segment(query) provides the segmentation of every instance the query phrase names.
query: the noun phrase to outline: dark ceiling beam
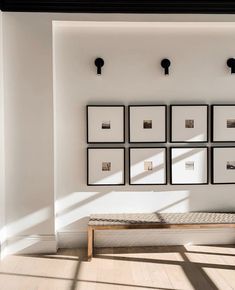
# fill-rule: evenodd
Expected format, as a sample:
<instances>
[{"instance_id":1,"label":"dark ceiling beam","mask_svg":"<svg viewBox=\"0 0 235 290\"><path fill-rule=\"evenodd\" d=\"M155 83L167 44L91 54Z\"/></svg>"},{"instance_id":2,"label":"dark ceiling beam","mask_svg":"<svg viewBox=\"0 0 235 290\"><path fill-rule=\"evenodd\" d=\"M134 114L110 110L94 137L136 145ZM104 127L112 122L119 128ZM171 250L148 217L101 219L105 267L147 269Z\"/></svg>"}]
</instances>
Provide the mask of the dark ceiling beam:
<instances>
[{"instance_id":1,"label":"dark ceiling beam","mask_svg":"<svg viewBox=\"0 0 235 290\"><path fill-rule=\"evenodd\" d=\"M220 13L231 14L235 13L235 0L184 0L112 0L21 0L0 0L0 6L2 11L35 12L65 12L110 13L203 13L218 14Z\"/></svg>"}]
</instances>

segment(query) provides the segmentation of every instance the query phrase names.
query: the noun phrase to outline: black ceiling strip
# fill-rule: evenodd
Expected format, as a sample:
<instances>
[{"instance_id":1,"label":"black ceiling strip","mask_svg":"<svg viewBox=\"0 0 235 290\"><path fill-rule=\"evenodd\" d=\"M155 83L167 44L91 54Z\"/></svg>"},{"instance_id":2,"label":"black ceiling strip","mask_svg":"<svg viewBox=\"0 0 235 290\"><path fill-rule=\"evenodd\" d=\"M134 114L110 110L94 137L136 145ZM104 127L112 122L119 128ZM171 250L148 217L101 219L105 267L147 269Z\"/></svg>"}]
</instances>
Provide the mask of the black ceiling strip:
<instances>
[{"instance_id":1,"label":"black ceiling strip","mask_svg":"<svg viewBox=\"0 0 235 290\"><path fill-rule=\"evenodd\" d=\"M108 0L104 1L100 0L31 0L0 0L0 4L1 10L6 11L33 12L71 12L104 13L219 13L231 14L235 13L235 0L226 0L228 1L218 0L179 0Z\"/></svg>"}]
</instances>

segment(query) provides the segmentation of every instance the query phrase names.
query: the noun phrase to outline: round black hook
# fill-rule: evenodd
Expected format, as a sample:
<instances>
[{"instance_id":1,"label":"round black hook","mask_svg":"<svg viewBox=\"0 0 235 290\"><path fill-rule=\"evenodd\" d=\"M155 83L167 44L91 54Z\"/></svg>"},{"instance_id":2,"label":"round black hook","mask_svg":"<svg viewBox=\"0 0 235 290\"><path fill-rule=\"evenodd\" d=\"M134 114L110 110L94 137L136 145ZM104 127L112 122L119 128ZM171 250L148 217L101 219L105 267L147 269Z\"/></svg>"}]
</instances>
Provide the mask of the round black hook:
<instances>
[{"instance_id":1,"label":"round black hook","mask_svg":"<svg viewBox=\"0 0 235 290\"><path fill-rule=\"evenodd\" d=\"M96 68L97 66L97 74L101 75L99 74L101 74L101 69L104 65L104 60L101 58L96 58L94 63L95 63Z\"/></svg>"},{"instance_id":2,"label":"round black hook","mask_svg":"<svg viewBox=\"0 0 235 290\"><path fill-rule=\"evenodd\" d=\"M227 61L227 66L231 68L231 74L235 73L235 59L233 58L229 58Z\"/></svg>"},{"instance_id":3,"label":"round black hook","mask_svg":"<svg viewBox=\"0 0 235 290\"><path fill-rule=\"evenodd\" d=\"M166 58L161 61L161 66L164 68L165 74L166 75L170 74L169 73L169 68L171 64L171 61L168 59Z\"/></svg>"}]
</instances>

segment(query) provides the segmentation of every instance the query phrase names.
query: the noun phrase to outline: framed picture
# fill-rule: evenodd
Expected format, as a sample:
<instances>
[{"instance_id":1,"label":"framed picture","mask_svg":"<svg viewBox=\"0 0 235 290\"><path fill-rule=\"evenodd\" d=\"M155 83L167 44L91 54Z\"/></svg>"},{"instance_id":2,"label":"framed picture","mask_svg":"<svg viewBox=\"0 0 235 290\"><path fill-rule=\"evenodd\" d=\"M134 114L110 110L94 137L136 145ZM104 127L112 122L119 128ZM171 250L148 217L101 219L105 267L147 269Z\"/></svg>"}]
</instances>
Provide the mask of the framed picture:
<instances>
[{"instance_id":1,"label":"framed picture","mask_svg":"<svg viewBox=\"0 0 235 290\"><path fill-rule=\"evenodd\" d=\"M113 105L109 106L97 105L87 105L87 144L96 143L125 143L125 106L121 105Z\"/></svg>"},{"instance_id":2,"label":"framed picture","mask_svg":"<svg viewBox=\"0 0 235 290\"><path fill-rule=\"evenodd\" d=\"M170 126L170 132L171 130L170 138L170 142L179 143L197 143L208 142L208 105L170 105L170 119L171 117Z\"/></svg>"},{"instance_id":3,"label":"framed picture","mask_svg":"<svg viewBox=\"0 0 235 290\"><path fill-rule=\"evenodd\" d=\"M166 168L167 164L166 157L166 147L151 148L135 147L130 147L129 150L129 185L158 185L167 183L167 172Z\"/></svg>"},{"instance_id":4,"label":"framed picture","mask_svg":"<svg viewBox=\"0 0 235 290\"><path fill-rule=\"evenodd\" d=\"M170 150L171 175L171 184L180 185L208 184L208 147L171 147Z\"/></svg>"},{"instance_id":5,"label":"framed picture","mask_svg":"<svg viewBox=\"0 0 235 290\"><path fill-rule=\"evenodd\" d=\"M211 109L212 123L212 132L211 130L212 135L211 138L212 142L235 142L235 105L212 105Z\"/></svg>"},{"instance_id":6,"label":"framed picture","mask_svg":"<svg viewBox=\"0 0 235 290\"><path fill-rule=\"evenodd\" d=\"M166 142L166 130L167 126L166 124L167 120L166 113L167 115L166 105L131 105L128 107L129 127L129 143L162 143Z\"/></svg>"},{"instance_id":7,"label":"framed picture","mask_svg":"<svg viewBox=\"0 0 235 290\"><path fill-rule=\"evenodd\" d=\"M211 172L212 170L212 184L234 184L235 182L235 147L212 147L212 164L211 162L212 167Z\"/></svg>"},{"instance_id":8,"label":"framed picture","mask_svg":"<svg viewBox=\"0 0 235 290\"><path fill-rule=\"evenodd\" d=\"M113 148L115 147L109 148L100 147L98 148L87 148L87 185L95 186L116 185L125 185L125 148Z\"/></svg>"}]
</instances>

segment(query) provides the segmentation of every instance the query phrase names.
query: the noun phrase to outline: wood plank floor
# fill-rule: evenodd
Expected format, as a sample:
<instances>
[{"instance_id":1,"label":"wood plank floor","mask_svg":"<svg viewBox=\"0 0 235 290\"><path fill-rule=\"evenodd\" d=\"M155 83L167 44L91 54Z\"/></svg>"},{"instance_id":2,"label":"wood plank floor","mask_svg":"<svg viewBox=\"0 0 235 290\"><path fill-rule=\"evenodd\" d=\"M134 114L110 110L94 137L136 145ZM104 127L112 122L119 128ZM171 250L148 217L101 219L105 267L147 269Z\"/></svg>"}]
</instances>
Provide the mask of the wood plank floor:
<instances>
[{"instance_id":1,"label":"wood plank floor","mask_svg":"<svg viewBox=\"0 0 235 290\"><path fill-rule=\"evenodd\" d=\"M130 248L108 248L96 250L95 258L90 262L87 262L86 249L60 249L56 255L24 256L10 256L4 259L0 265L0 290L112 290L132 290L151 289L168 290L175 289L179 290L186 289L210 290L215 289L228 290L235 289L235 246L229 246L182 246L160 247Z\"/></svg>"}]
</instances>

